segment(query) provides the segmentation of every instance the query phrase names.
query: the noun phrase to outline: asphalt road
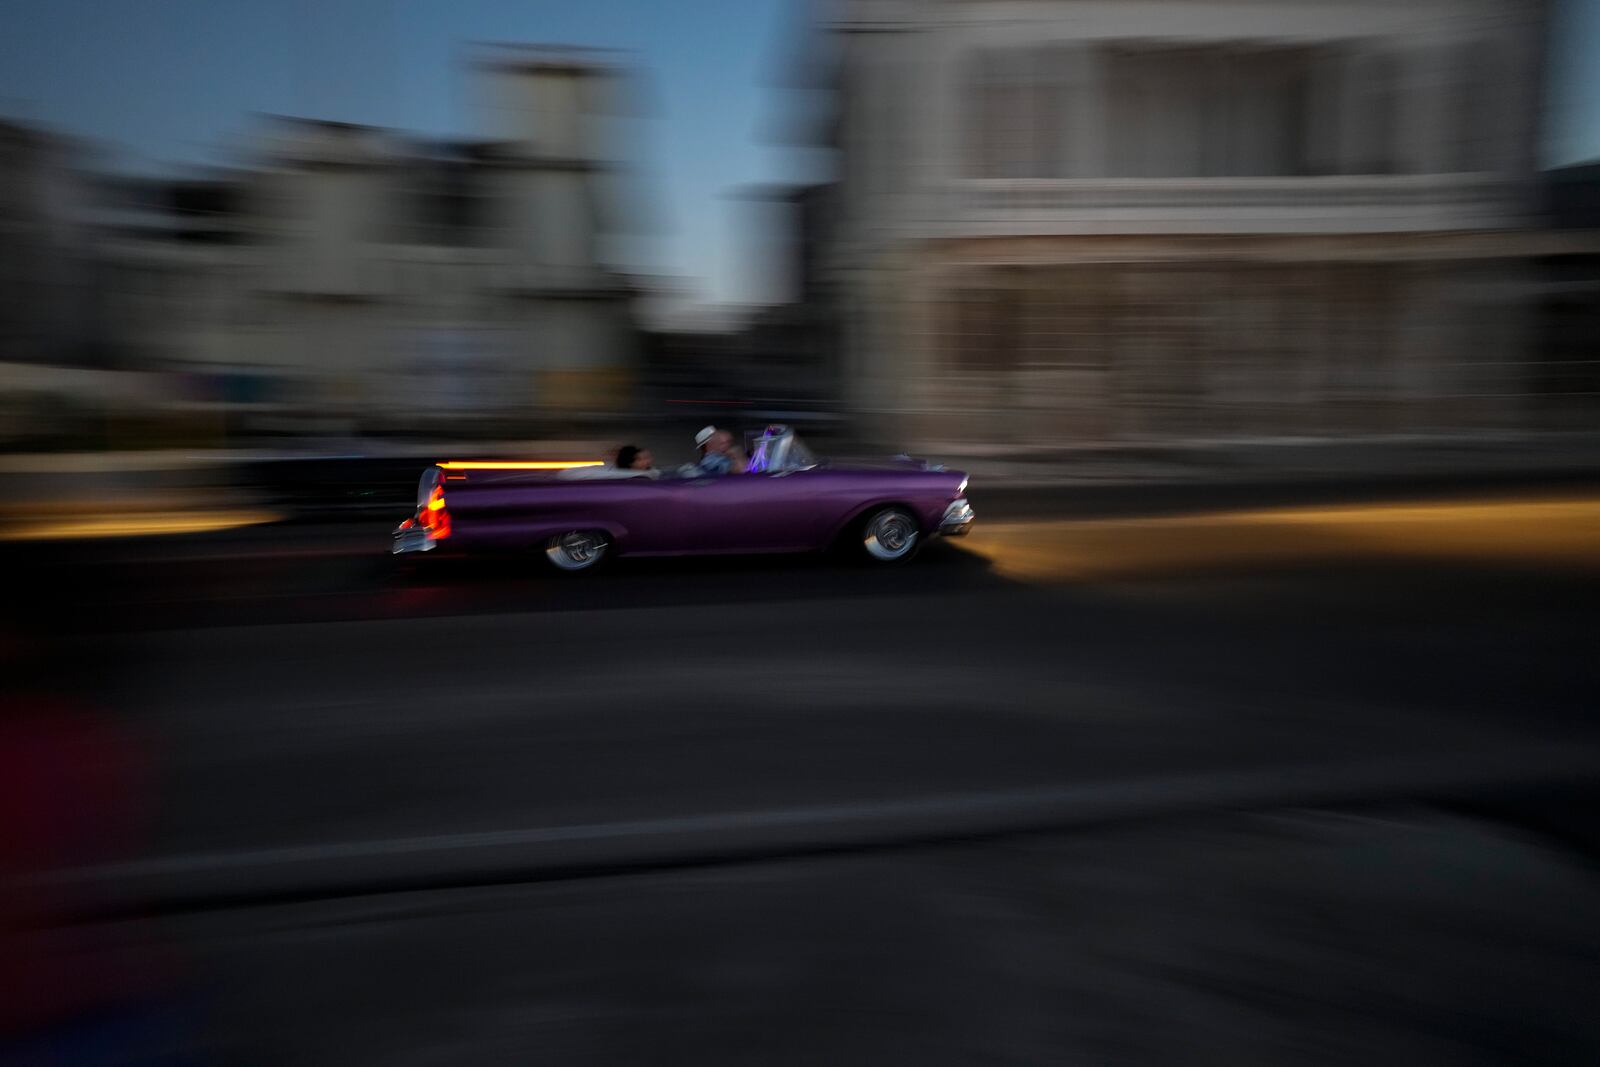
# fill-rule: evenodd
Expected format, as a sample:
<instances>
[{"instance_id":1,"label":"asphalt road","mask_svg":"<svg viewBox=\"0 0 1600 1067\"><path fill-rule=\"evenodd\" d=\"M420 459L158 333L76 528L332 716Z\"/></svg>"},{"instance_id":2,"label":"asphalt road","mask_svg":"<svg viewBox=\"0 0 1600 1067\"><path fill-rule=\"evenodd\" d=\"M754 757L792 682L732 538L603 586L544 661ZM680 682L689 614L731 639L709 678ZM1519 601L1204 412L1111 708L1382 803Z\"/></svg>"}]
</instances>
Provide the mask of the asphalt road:
<instances>
[{"instance_id":1,"label":"asphalt road","mask_svg":"<svg viewBox=\"0 0 1600 1067\"><path fill-rule=\"evenodd\" d=\"M637 563L573 580L527 565L469 564L395 572L362 551L367 532L256 531L253 541L194 541L181 551L134 548L39 573L70 604L82 684L116 709L153 762L156 818L143 853L86 875L105 893L105 939L177 957L186 1042L212 1062L406 1064L548 1062L1015 1063L1596 1062L1600 947L1592 787L1600 766L1595 647L1600 544L1593 502L1566 499L1403 509L1069 522L1021 515L890 572L793 559Z\"/></svg>"}]
</instances>

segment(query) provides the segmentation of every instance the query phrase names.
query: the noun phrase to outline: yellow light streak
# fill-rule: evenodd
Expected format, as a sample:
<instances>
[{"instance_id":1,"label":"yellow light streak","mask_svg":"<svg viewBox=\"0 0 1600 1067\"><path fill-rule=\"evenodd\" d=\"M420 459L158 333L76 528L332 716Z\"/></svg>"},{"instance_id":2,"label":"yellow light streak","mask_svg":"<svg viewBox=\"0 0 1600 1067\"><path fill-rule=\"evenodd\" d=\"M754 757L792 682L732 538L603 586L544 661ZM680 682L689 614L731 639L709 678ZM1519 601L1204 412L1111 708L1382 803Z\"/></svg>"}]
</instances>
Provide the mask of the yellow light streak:
<instances>
[{"instance_id":1,"label":"yellow light streak","mask_svg":"<svg viewBox=\"0 0 1600 1067\"><path fill-rule=\"evenodd\" d=\"M0 541L27 541L131 537L211 532L279 521L283 516L272 512L235 510L182 513L120 514L12 522L0 528Z\"/></svg>"},{"instance_id":2,"label":"yellow light streak","mask_svg":"<svg viewBox=\"0 0 1600 1067\"><path fill-rule=\"evenodd\" d=\"M558 470L602 466L604 461L593 460L589 461L449 461L437 463L438 467L448 470Z\"/></svg>"},{"instance_id":3,"label":"yellow light streak","mask_svg":"<svg viewBox=\"0 0 1600 1067\"><path fill-rule=\"evenodd\" d=\"M1527 565L1600 566L1600 498L1541 498L1259 509L1158 517L994 523L979 521L959 545L991 561L997 572L1011 577L1041 580L1076 580L1178 573L1335 558L1500 561Z\"/></svg>"}]
</instances>

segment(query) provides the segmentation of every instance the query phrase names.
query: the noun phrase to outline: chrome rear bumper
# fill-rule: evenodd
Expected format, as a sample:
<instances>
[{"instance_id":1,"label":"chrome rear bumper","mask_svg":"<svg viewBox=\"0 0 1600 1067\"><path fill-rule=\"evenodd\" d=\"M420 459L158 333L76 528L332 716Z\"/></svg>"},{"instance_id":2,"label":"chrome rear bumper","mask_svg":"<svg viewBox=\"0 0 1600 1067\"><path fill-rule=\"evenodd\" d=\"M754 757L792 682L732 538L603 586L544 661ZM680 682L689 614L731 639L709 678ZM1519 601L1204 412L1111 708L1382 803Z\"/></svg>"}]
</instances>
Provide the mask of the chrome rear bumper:
<instances>
[{"instance_id":1,"label":"chrome rear bumper","mask_svg":"<svg viewBox=\"0 0 1600 1067\"><path fill-rule=\"evenodd\" d=\"M392 554L398 554L429 551L435 548L437 543L424 528L414 526L409 528L397 528L393 534Z\"/></svg>"},{"instance_id":2,"label":"chrome rear bumper","mask_svg":"<svg viewBox=\"0 0 1600 1067\"><path fill-rule=\"evenodd\" d=\"M947 507L938 529L939 534L945 536L961 536L967 533L976 516L966 498L958 498Z\"/></svg>"}]
</instances>

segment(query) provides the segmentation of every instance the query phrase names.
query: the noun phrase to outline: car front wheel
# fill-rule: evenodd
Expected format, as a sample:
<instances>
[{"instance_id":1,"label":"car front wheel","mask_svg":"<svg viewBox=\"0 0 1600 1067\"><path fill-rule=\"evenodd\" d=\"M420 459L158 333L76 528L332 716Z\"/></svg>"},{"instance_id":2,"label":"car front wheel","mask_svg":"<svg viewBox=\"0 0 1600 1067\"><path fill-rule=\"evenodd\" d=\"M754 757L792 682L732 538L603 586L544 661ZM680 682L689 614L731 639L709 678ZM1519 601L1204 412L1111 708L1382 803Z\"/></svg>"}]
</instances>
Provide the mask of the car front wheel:
<instances>
[{"instance_id":1,"label":"car front wheel","mask_svg":"<svg viewBox=\"0 0 1600 1067\"><path fill-rule=\"evenodd\" d=\"M610 546L609 538L601 531L573 531L551 537L546 543L545 554L550 563L560 570L571 572L586 570L597 566L606 555Z\"/></svg>"},{"instance_id":2,"label":"car front wheel","mask_svg":"<svg viewBox=\"0 0 1600 1067\"><path fill-rule=\"evenodd\" d=\"M914 515L902 508L888 507L873 513L866 519L861 528L862 548L867 559L875 563L888 564L909 560L919 547L920 537L919 525Z\"/></svg>"}]
</instances>

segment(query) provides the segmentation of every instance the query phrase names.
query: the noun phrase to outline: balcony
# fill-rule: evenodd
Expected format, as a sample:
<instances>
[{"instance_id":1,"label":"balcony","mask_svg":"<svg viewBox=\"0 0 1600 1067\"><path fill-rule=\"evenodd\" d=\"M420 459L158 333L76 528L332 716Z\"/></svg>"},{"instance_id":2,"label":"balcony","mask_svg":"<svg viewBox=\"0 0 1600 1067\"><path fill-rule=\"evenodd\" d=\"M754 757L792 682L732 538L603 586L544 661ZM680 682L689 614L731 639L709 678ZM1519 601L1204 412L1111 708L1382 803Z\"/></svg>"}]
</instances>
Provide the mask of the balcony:
<instances>
[{"instance_id":1,"label":"balcony","mask_svg":"<svg viewBox=\"0 0 1600 1067\"><path fill-rule=\"evenodd\" d=\"M1521 188L1513 181L1494 174L1441 174L1433 175L1301 177L1130 179L974 179L948 182L922 202L925 209L909 220L923 236L1015 236L1049 234L1200 234L1400 232L1495 229L1519 223Z\"/></svg>"}]
</instances>

